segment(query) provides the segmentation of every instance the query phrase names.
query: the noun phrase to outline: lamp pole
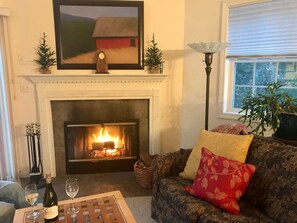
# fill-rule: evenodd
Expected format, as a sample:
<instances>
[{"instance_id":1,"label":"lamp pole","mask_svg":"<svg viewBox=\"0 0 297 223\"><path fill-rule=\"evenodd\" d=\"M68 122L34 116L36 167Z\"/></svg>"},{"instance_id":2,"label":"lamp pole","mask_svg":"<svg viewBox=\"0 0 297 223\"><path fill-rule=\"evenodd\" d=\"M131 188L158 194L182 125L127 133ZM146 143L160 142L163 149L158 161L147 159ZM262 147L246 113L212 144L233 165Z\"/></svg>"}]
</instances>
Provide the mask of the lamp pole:
<instances>
[{"instance_id":1,"label":"lamp pole","mask_svg":"<svg viewBox=\"0 0 297 223\"><path fill-rule=\"evenodd\" d=\"M213 58L213 53L204 53L205 55L205 59L204 61L206 65L205 72L206 70L206 97L205 114L205 130L208 130L208 126L209 108L209 98L210 80L210 74L212 69L211 66Z\"/></svg>"},{"instance_id":2,"label":"lamp pole","mask_svg":"<svg viewBox=\"0 0 297 223\"><path fill-rule=\"evenodd\" d=\"M218 42L209 42L207 43L201 42L197 43L190 43L188 44L191 48L197 52L205 54L205 59L204 61L206 65L205 72L206 70L206 96L205 115L205 130L208 130L208 126L209 108L209 99L210 79L210 74L212 69L211 66L213 58L213 54L216 52L219 52L223 50L227 47L228 47L228 43Z\"/></svg>"}]
</instances>

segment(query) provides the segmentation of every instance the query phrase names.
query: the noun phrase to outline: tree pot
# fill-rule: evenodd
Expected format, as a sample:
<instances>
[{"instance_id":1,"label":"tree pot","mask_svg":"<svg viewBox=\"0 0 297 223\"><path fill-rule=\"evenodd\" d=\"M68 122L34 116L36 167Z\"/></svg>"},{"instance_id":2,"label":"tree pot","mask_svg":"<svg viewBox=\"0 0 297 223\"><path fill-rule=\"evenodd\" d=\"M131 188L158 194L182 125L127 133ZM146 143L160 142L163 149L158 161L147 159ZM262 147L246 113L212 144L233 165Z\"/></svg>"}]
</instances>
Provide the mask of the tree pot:
<instances>
[{"instance_id":1,"label":"tree pot","mask_svg":"<svg viewBox=\"0 0 297 223\"><path fill-rule=\"evenodd\" d=\"M275 136L278 138L286 140L297 141L297 114L295 113L281 113L280 118L280 126L275 133Z\"/></svg>"},{"instance_id":2,"label":"tree pot","mask_svg":"<svg viewBox=\"0 0 297 223\"><path fill-rule=\"evenodd\" d=\"M148 67L148 70L150 74L159 74L160 72L160 65L158 65L154 66Z\"/></svg>"},{"instance_id":3,"label":"tree pot","mask_svg":"<svg viewBox=\"0 0 297 223\"><path fill-rule=\"evenodd\" d=\"M41 74L51 74L51 70L47 68L40 68L39 71Z\"/></svg>"}]
</instances>

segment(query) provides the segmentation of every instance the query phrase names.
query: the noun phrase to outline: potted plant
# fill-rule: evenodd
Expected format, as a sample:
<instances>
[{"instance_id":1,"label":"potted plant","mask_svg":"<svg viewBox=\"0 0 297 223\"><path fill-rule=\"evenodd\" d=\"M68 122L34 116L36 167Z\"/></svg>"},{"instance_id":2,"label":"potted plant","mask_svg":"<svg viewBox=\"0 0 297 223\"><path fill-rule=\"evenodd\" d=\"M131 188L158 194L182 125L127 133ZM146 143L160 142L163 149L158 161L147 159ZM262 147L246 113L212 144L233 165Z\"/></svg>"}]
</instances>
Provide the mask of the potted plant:
<instances>
[{"instance_id":1,"label":"potted plant","mask_svg":"<svg viewBox=\"0 0 297 223\"><path fill-rule=\"evenodd\" d=\"M164 62L162 59L162 53L161 49L159 49L155 40L154 33L153 35L149 45L146 49L144 63L144 67L145 65L148 69L149 73L162 73L162 67Z\"/></svg>"},{"instance_id":2,"label":"potted plant","mask_svg":"<svg viewBox=\"0 0 297 223\"><path fill-rule=\"evenodd\" d=\"M292 123L297 123L297 99L290 96L286 93L278 90L283 86L277 82L269 84L264 93L260 93L253 95L249 94L243 99L242 104L242 110L238 113L244 113L238 120L243 120L244 124L246 121L251 128L253 122L257 122L256 127L251 130L257 134L264 135L264 133L267 129L265 128L270 127L275 133L278 129L278 135L283 135L279 132L284 128L286 129L287 123L284 123L285 119L282 117L287 117L287 115L294 118L295 116L295 121ZM296 132L291 134L296 136ZM297 128L296 124L293 128Z\"/></svg>"},{"instance_id":3,"label":"potted plant","mask_svg":"<svg viewBox=\"0 0 297 223\"><path fill-rule=\"evenodd\" d=\"M52 49L47 45L46 38L47 37L44 32L39 45L36 52L38 56L38 59L34 60L40 67L39 69L40 73L44 74L48 74L51 73L49 67L56 64L56 60L53 56L55 55L55 52L50 50Z\"/></svg>"}]
</instances>

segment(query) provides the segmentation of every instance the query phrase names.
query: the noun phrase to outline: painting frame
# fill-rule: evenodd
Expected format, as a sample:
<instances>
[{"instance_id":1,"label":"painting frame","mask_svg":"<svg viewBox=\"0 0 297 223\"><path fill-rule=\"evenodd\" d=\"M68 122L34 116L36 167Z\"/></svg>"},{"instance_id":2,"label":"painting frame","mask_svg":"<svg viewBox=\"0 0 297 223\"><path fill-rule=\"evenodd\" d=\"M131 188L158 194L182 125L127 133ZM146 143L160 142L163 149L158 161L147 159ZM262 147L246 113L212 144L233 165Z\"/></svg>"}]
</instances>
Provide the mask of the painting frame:
<instances>
[{"instance_id":1,"label":"painting frame","mask_svg":"<svg viewBox=\"0 0 297 223\"><path fill-rule=\"evenodd\" d=\"M107 56L108 69L143 69L144 51L144 10L143 1L129 1L73 0L53 0L54 21L56 45L57 69L96 69L97 51L104 51ZM77 32L77 36L72 34Z\"/></svg>"}]
</instances>

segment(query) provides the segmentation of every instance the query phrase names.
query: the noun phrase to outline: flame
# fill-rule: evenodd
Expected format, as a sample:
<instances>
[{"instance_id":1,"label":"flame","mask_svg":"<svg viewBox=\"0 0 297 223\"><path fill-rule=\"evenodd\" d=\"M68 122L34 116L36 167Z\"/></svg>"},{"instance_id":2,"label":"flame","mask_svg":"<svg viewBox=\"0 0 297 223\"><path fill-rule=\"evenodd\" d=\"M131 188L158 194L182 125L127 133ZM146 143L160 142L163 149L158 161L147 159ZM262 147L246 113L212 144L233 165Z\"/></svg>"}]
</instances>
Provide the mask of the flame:
<instances>
[{"instance_id":1,"label":"flame","mask_svg":"<svg viewBox=\"0 0 297 223\"><path fill-rule=\"evenodd\" d=\"M105 151L109 154L117 153L119 151L116 149L108 149Z\"/></svg>"},{"instance_id":2,"label":"flame","mask_svg":"<svg viewBox=\"0 0 297 223\"><path fill-rule=\"evenodd\" d=\"M102 142L113 141L115 145L115 148L120 148L118 147L122 144L121 143L118 136L114 136L110 135L107 129L102 128L101 127L100 132L97 136L94 134L92 135L94 140L94 142Z\"/></svg>"}]
</instances>

